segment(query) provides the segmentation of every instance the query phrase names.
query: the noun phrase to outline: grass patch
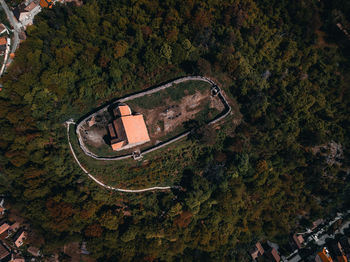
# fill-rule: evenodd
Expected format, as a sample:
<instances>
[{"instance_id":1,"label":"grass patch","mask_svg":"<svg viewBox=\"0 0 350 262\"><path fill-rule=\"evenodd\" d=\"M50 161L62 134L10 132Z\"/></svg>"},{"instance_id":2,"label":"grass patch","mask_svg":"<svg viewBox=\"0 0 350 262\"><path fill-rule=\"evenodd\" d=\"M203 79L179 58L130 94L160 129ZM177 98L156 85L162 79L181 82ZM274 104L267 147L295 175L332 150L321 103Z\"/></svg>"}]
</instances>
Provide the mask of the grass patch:
<instances>
[{"instance_id":1,"label":"grass patch","mask_svg":"<svg viewBox=\"0 0 350 262\"><path fill-rule=\"evenodd\" d=\"M201 81L189 81L181 83L180 83L172 87L165 90L168 96L171 100L176 101L180 101L184 96L188 95L192 95L196 93L196 91L198 91L202 93L207 90L211 88L211 86L209 83Z\"/></svg>"},{"instance_id":2,"label":"grass patch","mask_svg":"<svg viewBox=\"0 0 350 262\"><path fill-rule=\"evenodd\" d=\"M188 81L186 82L177 84L164 90L162 90L153 94L127 101L127 103L131 108L136 107L146 109L151 109L156 107L163 106L166 100L169 99L175 102L179 101L184 97L188 95L193 95L197 91L202 93L207 90L210 89L211 85L209 83L201 81Z\"/></svg>"},{"instance_id":3,"label":"grass patch","mask_svg":"<svg viewBox=\"0 0 350 262\"><path fill-rule=\"evenodd\" d=\"M94 153L95 155L100 156L109 157L113 157L123 155L127 153L127 152L122 153L115 151L113 151L110 145L105 144L98 147L96 147L92 146L87 143L85 143L85 145L88 149L89 151Z\"/></svg>"},{"instance_id":4,"label":"grass patch","mask_svg":"<svg viewBox=\"0 0 350 262\"><path fill-rule=\"evenodd\" d=\"M136 161L132 159L128 159L117 161L104 161L96 160L84 154L79 145L74 128L70 128L70 140L75 153L79 161L91 174L108 185L121 188L133 189L137 189L156 186L172 186L181 179L181 175L185 167L193 165L201 151L201 146L188 140L182 140L166 147L146 155L142 161Z\"/></svg>"}]
</instances>

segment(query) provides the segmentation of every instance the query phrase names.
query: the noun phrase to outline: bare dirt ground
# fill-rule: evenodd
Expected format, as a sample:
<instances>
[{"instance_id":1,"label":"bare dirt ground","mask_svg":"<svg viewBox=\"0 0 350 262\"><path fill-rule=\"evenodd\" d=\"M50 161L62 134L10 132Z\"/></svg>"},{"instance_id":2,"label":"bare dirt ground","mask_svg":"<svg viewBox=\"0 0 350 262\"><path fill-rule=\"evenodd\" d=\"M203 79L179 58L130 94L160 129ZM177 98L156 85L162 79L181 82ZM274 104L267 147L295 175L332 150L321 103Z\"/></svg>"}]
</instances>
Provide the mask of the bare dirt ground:
<instances>
[{"instance_id":1,"label":"bare dirt ground","mask_svg":"<svg viewBox=\"0 0 350 262\"><path fill-rule=\"evenodd\" d=\"M173 131L182 126L184 122L195 118L195 117L200 111L204 109L204 105L209 102L209 108L215 108L220 112L224 110L224 106L220 100L216 97L212 97L210 94L210 90L200 93L202 92L196 92L195 94L186 96L178 102L173 101L169 99L165 100L162 106L151 109L146 109L135 107L131 109L144 115L146 123L149 133L151 140L155 142L162 137L166 136L169 132Z\"/></svg>"},{"instance_id":2,"label":"bare dirt ground","mask_svg":"<svg viewBox=\"0 0 350 262\"><path fill-rule=\"evenodd\" d=\"M108 135L107 129L106 128L102 128L98 126L93 126L86 130L85 134L82 134L85 132L81 131L81 135L86 139L88 144L95 147L99 147L105 144L106 144L103 138L104 136Z\"/></svg>"},{"instance_id":3,"label":"bare dirt ground","mask_svg":"<svg viewBox=\"0 0 350 262\"><path fill-rule=\"evenodd\" d=\"M96 147L100 147L106 144L103 137L108 136L107 126L112 120L112 115L107 111L97 117L96 118L96 124L91 127L90 128L86 122L82 127L84 127L80 130L80 134L86 143L92 146Z\"/></svg>"}]
</instances>

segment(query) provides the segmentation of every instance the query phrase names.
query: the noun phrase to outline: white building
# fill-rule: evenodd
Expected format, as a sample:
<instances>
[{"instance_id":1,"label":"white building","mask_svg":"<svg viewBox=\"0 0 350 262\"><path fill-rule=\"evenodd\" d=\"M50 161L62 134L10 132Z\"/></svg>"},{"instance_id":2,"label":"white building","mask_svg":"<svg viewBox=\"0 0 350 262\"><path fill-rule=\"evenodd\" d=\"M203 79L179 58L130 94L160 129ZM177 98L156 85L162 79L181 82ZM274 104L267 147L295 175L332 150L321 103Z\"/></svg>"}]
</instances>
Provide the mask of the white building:
<instances>
[{"instance_id":1,"label":"white building","mask_svg":"<svg viewBox=\"0 0 350 262\"><path fill-rule=\"evenodd\" d=\"M37 1L32 1L26 6L22 4L14 10L14 14L17 19L19 23L21 23L24 28L29 25L32 25L35 15L36 15L41 12L41 7Z\"/></svg>"}]
</instances>

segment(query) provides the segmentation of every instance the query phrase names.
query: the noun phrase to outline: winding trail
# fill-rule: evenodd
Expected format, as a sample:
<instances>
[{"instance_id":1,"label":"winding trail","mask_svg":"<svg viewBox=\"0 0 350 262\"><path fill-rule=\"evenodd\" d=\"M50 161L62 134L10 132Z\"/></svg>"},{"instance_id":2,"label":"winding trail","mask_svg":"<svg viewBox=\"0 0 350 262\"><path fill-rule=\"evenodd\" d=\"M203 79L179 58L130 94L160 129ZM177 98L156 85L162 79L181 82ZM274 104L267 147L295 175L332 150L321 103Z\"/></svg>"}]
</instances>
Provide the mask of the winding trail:
<instances>
[{"instance_id":1,"label":"winding trail","mask_svg":"<svg viewBox=\"0 0 350 262\"><path fill-rule=\"evenodd\" d=\"M216 118L207 124L211 125L214 124L221 120L230 114L231 108L226 99L222 93L220 89L215 83L215 82L207 78L199 76L190 76L177 79L166 84L152 89L147 91L141 92L118 100L114 102L107 105L93 114L88 116L79 122L76 129L76 133L78 138L80 147L85 154L97 160L119 160L129 158L133 156L132 154L122 156L114 157L106 158L108 157L99 157L90 152L85 146L84 142L80 135L81 124L94 115L98 114L106 110L110 105L119 103L124 102L160 91L172 86L174 84L182 83L182 82L195 80L204 81L211 84L212 90L215 89L216 93L225 106L226 112ZM69 132L71 124L77 124L71 119L65 122L67 127L67 136L70 149L74 158L76 162L83 171L85 173L95 182L101 186L107 189L119 192L132 193L140 193L150 191L166 190L177 189L182 189L178 186L165 186L163 187L159 186L133 190L134 189L124 189L112 187L105 184L89 173L82 165L78 159L71 144ZM176 137L165 142L152 147L142 152L142 154L146 154L168 145L189 135L191 131L186 132L181 134Z\"/></svg>"},{"instance_id":2,"label":"winding trail","mask_svg":"<svg viewBox=\"0 0 350 262\"><path fill-rule=\"evenodd\" d=\"M95 182L101 186L107 189L119 192L132 193L140 193L149 191L164 190L169 190L172 188L179 188L175 186L171 187L169 186L161 187L153 187L142 189L135 190L129 189L125 189L117 188L110 186L107 185L100 181L92 175L82 166L75 153L70 141L69 131L70 127L71 124L75 124L72 120L68 120L67 122L66 120L67 130L67 134L69 146L73 156L76 162L83 171Z\"/></svg>"}]
</instances>

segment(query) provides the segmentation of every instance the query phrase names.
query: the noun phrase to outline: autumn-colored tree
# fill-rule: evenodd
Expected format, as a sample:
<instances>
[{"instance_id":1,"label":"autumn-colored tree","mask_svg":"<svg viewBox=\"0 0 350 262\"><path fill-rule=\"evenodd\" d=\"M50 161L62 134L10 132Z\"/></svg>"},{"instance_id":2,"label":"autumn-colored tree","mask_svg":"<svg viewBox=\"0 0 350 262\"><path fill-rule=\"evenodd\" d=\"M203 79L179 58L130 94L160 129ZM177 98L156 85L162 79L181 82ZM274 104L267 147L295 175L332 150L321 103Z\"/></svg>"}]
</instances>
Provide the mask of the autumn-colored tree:
<instances>
[{"instance_id":1,"label":"autumn-colored tree","mask_svg":"<svg viewBox=\"0 0 350 262\"><path fill-rule=\"evenodd\" d=\"M102 236L103 230L103 228L98 224L90 224L92 225L88 225L84 232L85 232L85 236L88 237L94 237L98 238Z\"/></svg>"},{"instance_id":2,"label":"autumn-colored tree","mask_svg":"<svg viewBox=\"0 0 350 262\"><path fill-rule=\"evenodd\" d=\"M128 48L128 44L127 42L123 40L118 40L120 41L117 41L114 47L114 56L115 58L119 58L124 56Z\"/></svg>"},{"instance_id":3,"label":"autumn-colored tree","mask_svg":"<svg viewBox=\"0 0 350 262\"><path fill-rule=\"evenodd\" d=\"M101 214L99 220L101 225L106 228L110 230L117 230L119 226L119 225L123 223L123 217L122 212L109 210Z\"/></svg>"},{"instance_id":4,"label":"autumn-colored tree","mask_svg":"<svg viewBox=\"0 0 350 262\"><path fill-rule=\"evenodd\" d=\"M199 8L201 9L197 10L194 16L194 20L193 20L195 28L201 30L204 28L211 26L212 16L211 12L202 8Z\"/></svg>"},{"instance_id":5,"label":"autumn-colored tree","mask_svg":"<svg viewBox=\"0 0 350 262\"><path fill-rule=\"evenodd\" d=\"M69 218L73 215L74 211L71 205L71 204L63 202L58 202L53 199L49 199L46 203L46 207L51 220L49 224L51 228L60 232L68 230L71 224L71 222Z\"/></svg>"}]
</instances>

